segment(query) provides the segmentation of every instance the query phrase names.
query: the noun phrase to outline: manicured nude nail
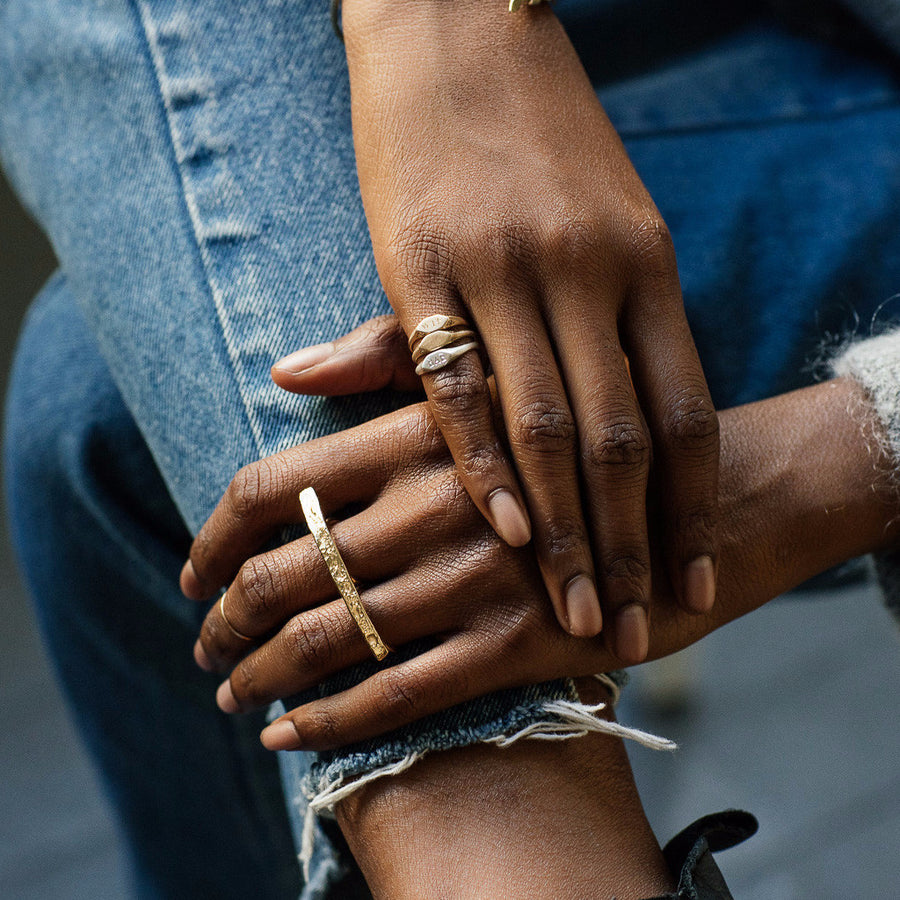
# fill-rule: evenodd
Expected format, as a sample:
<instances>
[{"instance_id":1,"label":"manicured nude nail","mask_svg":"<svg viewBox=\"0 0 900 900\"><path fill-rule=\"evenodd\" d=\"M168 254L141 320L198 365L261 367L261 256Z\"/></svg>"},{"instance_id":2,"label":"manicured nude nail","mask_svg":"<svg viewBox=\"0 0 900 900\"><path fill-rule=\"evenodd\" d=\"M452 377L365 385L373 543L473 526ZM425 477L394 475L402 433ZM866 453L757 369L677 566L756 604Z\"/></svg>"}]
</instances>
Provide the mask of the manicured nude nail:
<instances>
[{"instance_id":1,"label":"manicured nude nail","mask_svg":"<svg viewBox=\"0 0 900 900\"><path fill-rule=\"evenodd\" d=\"M566 608L570 633L579 637L592 637L598 634L602 627L602 615L596 589L590 578L586 576L578 576L570 582L566 590Z\"/></svg>"},{"instance_id":2,"label":"manicured nude nail","mask_svg":"<svg viewBox=\"0 0 900 900\"><path fill-rule=\"evenodd\" d=\"M688 564L685 568L683 578L683 586L685 602L689 609L697 614L707 613L711 610L715 602L716 586L715 568L712 559L708 556L701 556Z\"/></svg>"},{"instance_id":3,"label":"manicured nude nail","mask_svg":"<svg viewBox=\"0 0 900 900\"><path fill-rule=\"evenodd\" d=\"M632 604L621 610L616 619L614 645L616 655L626 664L633 665L641 662L646 658L649 648L649 640L648 621L646 611L640 605Z\"/></svg>"},{"instance_id":4,"label":"manicured nude nail","mask_svg":"<svg viewBox=\"0 0 900 900\"><path fill-rule=\"evenodd\" d=\"M297 375L310 368L323 362L334 354L335 348L334 342L328 342L304 348L285 357L276 362L273 367L293 375Z\"/></svg>"},{"instance_id":5,"label":"manicured nude nail","mask_svg":"<svg viewBox=\"0 0 900 900\"><path fill-rule=\"evenodd\" d=\"M509 545L515 547L523 546L531 540L531 529L527 515L516 499L508 490L498 490L491 495L488 501L489 510L499 536Z\"/></svg>"},{"instance_id":6,"label":"manicured nude nail","mask_svg":"<svg viewBox=\"0 0 900 900\"><path fill-rule=\"evenodd\" d=\"M231 714L239 712L239 707L232 690L229 680L225 680L219 687L216 694L216 700L217 704L222 711Z\"/></svg>"},{"instance_id":7,"label":"manicured nude nail","mask_svg":"<svg viewBox=\"0 0 900 900\"><path fill-rule=\"evenodd\" d=\"M301 748L301 743L293 723L288 720L280 720L272 723L263 730L260 736L261 742L266 749L274 751L281 750L295 750Z\"/></svg>"},{"instance_id":8,"label":"manicured nude nail","mask_svg":"<svg viewBox=\"0 0 900 900\"><path fill-rule=\"evenodd\" d=\"M195 661L199 667L205 671L210 672L214 671L214 664L207 654L200 641L199 640L194 644L193 654Z\"/></svg>"},{"instance_id":9,"label":"manicured nude nail","mask_svg":"<svg viewBox=\"0 0 900 900\"><path fill-rule=\"evenodd\" d=\"M191 561L189 559L185 564L180 574L179 582L182 593L188 598L194 600L201 600L206 598L206 592L203 585L198 577Z\"/></svg>"}]
</instances>

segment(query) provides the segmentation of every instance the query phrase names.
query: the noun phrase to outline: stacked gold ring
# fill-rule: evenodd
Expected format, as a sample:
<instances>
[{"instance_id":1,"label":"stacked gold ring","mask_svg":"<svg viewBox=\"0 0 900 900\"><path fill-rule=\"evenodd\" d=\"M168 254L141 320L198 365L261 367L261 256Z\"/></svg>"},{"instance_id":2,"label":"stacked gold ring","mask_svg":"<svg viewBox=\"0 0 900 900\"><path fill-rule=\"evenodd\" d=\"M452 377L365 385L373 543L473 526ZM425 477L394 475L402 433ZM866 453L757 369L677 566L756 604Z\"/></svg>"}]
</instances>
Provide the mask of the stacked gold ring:
<instances>
[{"instance_id":1,"label":"stacked gold ring","mask_svg":"<svg viewBox=\"0 0 900 900\"><path fill-rule=\"evenodd\" d=\"M364 608L355 583L350 574L327 526L316 493L311 486L301 492L299 497L304 516L313 538L335 584L346 606L376 659L380 661L386 657L391 649L381 638Z\"/></svg>"},{"instance_id":2,"label":"stacked gold ring","mask_svg":"<svg viewBox=\"0 0 900 900\"><path fill-rule=\"evenodd\" d=\"M478 348L477 336L467 321L461 317L444 315L431 315L422 320L411 333L408 343L413 361L417 363L416 374L421 375L427 372L434 372L448 365L469 351Z\"/></svg>"}]
</instances>

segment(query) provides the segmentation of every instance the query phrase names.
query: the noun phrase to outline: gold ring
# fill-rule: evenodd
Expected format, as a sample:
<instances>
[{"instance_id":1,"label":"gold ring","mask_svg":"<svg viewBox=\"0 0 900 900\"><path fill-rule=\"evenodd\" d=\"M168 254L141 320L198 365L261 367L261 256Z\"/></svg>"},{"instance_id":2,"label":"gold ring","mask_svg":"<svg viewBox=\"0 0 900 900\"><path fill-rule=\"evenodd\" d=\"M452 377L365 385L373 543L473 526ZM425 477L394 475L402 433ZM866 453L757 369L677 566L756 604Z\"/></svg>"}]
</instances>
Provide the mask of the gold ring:
<instances>
[{"instance_id":1,"label":"gold ring","mask_svg":"<svg viewBox=\"0 0 900 900\"><path fill-rule=\"evenodd\" d=\"M477 336L473 330L462 329L457 331L446 331L442 330L429 333L417 343L412 354L413 362L419 363L424 356L431 352L438 350L465 339L473 339Z\"/></svg>"},{"instance_id":2,"label":"gold ring","mask_svg":"<svg viewBox=\"0 0 900 900\"><path fill-rule=\"evenodd\" d=\"M386 657L392 649L383 642L365 610L354 582L350 575L325 521L316 493L311 486L301 492L299 497L304 516L313 538L325 562L331 576L347 608L364 637L375 658L380 661Z\"/></svg>"},{"instance_id":3,"label":"gold ring","mask_svg":"<svg viewBox=\"0 0 900 900\"><path fill-rule=\"evenodd\" d=\"M224 602L225 594L223 594L219 602L221 616L228 629L239 639L249 642L253 642L255 639L245 635L236 629L230 622L225 612Z\"/></svg>"},{"instance_id":4,"label":"gold ring","mask_svg":"<svg viewBox=\"0 0 900 900\"><path fill-rule=\"evenodd\" d=\"M455 316L442 315L438 314L429 316L420 321L409 337L408 342L408 346L411 352L415 343L431 332L453 328L464 327L468 329L471 327L467 321L461 317Z\"/></svg>"}]
</instances>

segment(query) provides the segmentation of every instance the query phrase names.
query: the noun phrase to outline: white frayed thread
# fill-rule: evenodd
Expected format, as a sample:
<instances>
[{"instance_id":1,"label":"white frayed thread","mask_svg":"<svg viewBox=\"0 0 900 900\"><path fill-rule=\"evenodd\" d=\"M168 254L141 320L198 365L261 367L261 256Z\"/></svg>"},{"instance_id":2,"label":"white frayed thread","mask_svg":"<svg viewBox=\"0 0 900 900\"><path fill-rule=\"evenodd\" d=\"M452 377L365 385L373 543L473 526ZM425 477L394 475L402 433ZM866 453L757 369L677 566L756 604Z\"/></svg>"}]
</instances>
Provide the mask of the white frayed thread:
<instances>
[{"instance_id":1,"label":"white frayed thread","mask_svg":"<svg viewBox=\"0 0 900 900\"><path fill-rule=\"evenodd\" d=\"M563 740L585 736L591 733L600 733L634 741L650 749L672 752L678 748L675 742L643 731L598 718L598 714L617 702L620 691L619 686L606 675L596 675L596 679L605 685L611 692L611 705L604 702L592 706L572 701L558 700L544 703L542 711L558 720L532 723L512 735L485 739L484 743L489 743L503 749L523 739L542 740ZM409 754L396 763L375 769L349 782L340 777L325 785L310 799L305 813L299 858L303 870L305 881L309 881L311 861L315 844L316 816L323 812L333 810L335 805L367 784L386 776L398 775L419 761L429 751L418 751Z\"/></svg>"},{"instance_id":2,"label":"white frayed thread","mask_svg":"<svg viewBox=\"0 0 900 900\"><path fill-rule=\"evenodd\" d=\"M410 753L398 762L375 769L347 783L342 778L338 778L322 787L309 802L305 813L301 844L301 851L299 857L303 870L305 882L309 882L311 860L315 844L316 817L321 812L333 810L335 805L368 783L386 776L397 775L409 768L425 755L424 751Z\"/></svg>"},{"instance_id":3,"label":"white frayed thread","mask_svg":"<svg viewBox=\"0 0 900 900\"><path fill-rule=\"evenodd\" d=\"M610 694L610 705L614 708L618 705L621 694L621 686L609 675L605 673L600 673L593 676L594 679L606 687Z\"/></svg>"},{"instance_id":4,"label":"white frayed thread","mask_svg":"<svg viewBox=\"0 0 900 900\"><path fill-rule=\"evenodd\" d=\"M485 740L503 749L522 739L549 740L562 740L585 736L591 733L599 733L632 740L650 749L672 752L678 748L675 742L637 729L599 718L597 714L608 708L608 704L604 702L591 706L578 702L559 700L545 703L542 710L562 720L557 722L536 722L509 736L499 736Z\"/></svg>"}]
</instances>

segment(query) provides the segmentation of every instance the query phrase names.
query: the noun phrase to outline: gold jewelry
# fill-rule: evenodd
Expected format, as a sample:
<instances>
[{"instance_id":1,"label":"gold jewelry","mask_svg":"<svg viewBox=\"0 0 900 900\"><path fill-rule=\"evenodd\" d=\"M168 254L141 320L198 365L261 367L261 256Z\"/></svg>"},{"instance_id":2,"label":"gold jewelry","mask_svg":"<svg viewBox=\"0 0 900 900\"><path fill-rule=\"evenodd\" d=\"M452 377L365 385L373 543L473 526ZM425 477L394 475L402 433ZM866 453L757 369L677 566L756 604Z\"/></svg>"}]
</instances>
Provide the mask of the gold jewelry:
<instances>
[{"instance_id":1,"label":"gold jewelry","mask_svg":"<svg viewBox=\"0 0 900 900\"><path fill-rule=\"evenodd\" d=\"M531 6L535 6L546 0L510 0L508 10L511 13L516 11L526 5ZM545 1L549 3L549 0Z\"/></svg>"},{"instance_id":2,"label":"gold jewelry","mask_svg":"<svg viewBox=\"0 0 900 900\"><path fill-rule=\"evenodd\" d=\"M472 339L476 336L474 331L465 329L457 331L435 331L424 336L416 345L412 355L413 361L417 363L427 354L464 339Z\"/></svg>"},{"instance_id":3,"label":"gold jewelry","mask_svg":"<svg viewBox=\"0 0 900 900\"><path fill-rule=\"evenodd\" d=\"M245 635L236 629L230 622L225 612L224 602L225 598L225 594L223 594L219 601L219 605L221 616L225 624L235 637L247 642L252 642L256 639Z\"/></svg>"},{"instance_id":4,"label":"gold jewelry","mask_svg":"<svg viewBox=\"0 0 900 900\"><path fill-rule=\"evenodd\" d=\"M413 349L413 345L431 332L461 327L470 328L469 324L463 317L443 315L438 314L429 316L420 321L409 337L408 346L411 352Z\"/></svg>"},{"instance_id":5,"label":"gold jewelry","mask_svg":"<svg viewBox=\"0 0 900 900\"><path fill-rule=\"evenodd\" d=\"M433 372L445 367L471 350L478 348L478 343L473 341L459 346L450 347L434 351L428 354L415 369L415 374L420 376L425 373Z\"/></svg>"},{"instance_id":6,"label":"gold jewelry","mask_svg":"<svg viewBox=\"0 0 900 900\"><path fill-rule=\"evenodd\" d=\"M392 649L383 642L364 608L354 581L350 575L325 521L316 493L311 486L300 492L299 498L306 522L334 582L351 615L359 628L375 658L380 661L386 657Z\"/></svg>"}]
</instances>

